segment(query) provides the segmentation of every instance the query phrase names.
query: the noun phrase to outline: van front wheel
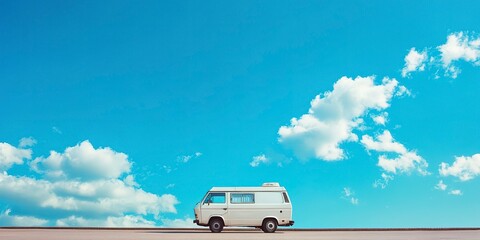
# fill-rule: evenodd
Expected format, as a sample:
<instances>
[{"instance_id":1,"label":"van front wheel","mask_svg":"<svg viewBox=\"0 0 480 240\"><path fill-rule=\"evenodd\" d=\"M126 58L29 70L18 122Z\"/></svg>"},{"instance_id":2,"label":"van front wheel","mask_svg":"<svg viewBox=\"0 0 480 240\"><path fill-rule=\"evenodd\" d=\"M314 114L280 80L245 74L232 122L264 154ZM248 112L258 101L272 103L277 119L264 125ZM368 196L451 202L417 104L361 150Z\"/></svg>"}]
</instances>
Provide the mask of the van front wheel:
<instances>
[{"instance_id":1,"label":"van front wheel","mask_svg":"<svg viewBox=\"0 0 480 240\"><path fill-rule=\"evenodd\" d=\"M211 232L216 233L220 233L223 229L224 225L222 220L218 218L215 218L210 221L209 227L211 231Z\"/></svg>"},{"instance_id":2,"label":"van front wheel","mask_svg":"<svg viewBox=\"0 0 480 240\"><path fill-rule=\"evenodd\" d=\"M274 233L276 230L278 225L276 220L274 219L265 219L262 225L262 230L266 233Z\"/></svg>"}]
</instances>

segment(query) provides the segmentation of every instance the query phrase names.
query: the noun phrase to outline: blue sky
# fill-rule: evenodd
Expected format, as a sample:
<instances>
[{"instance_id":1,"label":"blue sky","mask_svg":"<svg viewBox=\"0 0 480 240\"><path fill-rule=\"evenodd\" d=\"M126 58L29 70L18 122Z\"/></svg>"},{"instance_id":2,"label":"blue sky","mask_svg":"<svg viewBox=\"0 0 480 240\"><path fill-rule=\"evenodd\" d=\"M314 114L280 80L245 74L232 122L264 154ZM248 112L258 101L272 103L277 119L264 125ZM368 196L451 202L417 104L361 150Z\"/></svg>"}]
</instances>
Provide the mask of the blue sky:
<instances>
[{"instance_id":1,"label":"blue sky","mask_svg":"<svg viewBox=\"0 0 480 240\"><path fill-rule=\"evenodd\" d=\"M294 208L295 227L466 227L479 225L480 149L479 141L480 35L479 2L417 1L237 1L145 1L141 3L124 1L85 2L69 1L0 2L0 100L2 106L0 124L0 225L119 226L190 226L194 206L211 186L257 186L265 182L279 182L288 189Z\"/></svg>"}]
</instances>

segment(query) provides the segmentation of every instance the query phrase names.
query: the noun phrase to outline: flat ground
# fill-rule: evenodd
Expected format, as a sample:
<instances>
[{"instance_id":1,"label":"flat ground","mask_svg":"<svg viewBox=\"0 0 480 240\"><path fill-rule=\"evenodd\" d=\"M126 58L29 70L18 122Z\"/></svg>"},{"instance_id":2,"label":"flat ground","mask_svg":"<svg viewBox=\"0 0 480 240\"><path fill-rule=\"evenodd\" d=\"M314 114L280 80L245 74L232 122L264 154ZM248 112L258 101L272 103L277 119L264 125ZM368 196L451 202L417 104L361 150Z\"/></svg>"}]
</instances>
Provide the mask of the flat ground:
<instances>
[{"instance_id":1,"label":"flat ground","mask_svg":"<svg viewBox=\"0 0 480 240\"><path fill-rule=\"evenodd\" d=\"M315 239L324 240L354 240L413 240L417 239L426 240L434 240L449 239L453 240L474 239L480 239L480 230L443 230L377 231L343 231L339 230L331 231L325 230L313 231L298 231L292 230L284 231L280 229L275 233L271 234L266 234L258 230L238 230L230 229L218 234L211 233L205 229L115 229L30 229L14 228L10 229L4 228L0 230L0 239L11 240L63 240L67 239L72 240L111 240L140 240L144 239L167 240L255 240L266 240L270 239L287 240L311 240Z\"/></svg>"}]
</instances>

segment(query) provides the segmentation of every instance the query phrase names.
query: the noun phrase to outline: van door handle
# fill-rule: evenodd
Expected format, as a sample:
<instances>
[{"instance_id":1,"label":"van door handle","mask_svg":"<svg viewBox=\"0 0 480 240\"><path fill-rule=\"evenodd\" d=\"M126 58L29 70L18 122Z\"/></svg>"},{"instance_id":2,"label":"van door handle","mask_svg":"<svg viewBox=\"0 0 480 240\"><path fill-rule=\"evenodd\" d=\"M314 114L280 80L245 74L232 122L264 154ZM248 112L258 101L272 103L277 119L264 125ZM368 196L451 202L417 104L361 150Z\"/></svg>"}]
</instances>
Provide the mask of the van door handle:
<instances>
[{"instance_id":1,"label":"van door handle","mask_svg":"<svg viewBox=\"0 0 480 240\"><path fill-rule=\"evenodd\" d=\"M227 210L227 208L223 208L223 210Z\"/></svg>"}]
</instances>

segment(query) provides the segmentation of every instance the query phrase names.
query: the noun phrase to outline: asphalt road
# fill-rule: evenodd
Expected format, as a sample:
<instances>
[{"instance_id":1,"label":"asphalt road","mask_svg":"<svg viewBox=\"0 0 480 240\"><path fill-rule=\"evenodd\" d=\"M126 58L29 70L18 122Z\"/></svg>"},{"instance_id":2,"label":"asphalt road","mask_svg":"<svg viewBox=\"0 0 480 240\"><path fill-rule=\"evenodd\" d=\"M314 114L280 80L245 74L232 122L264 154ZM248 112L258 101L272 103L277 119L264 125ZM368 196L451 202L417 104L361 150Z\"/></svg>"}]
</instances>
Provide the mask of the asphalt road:
<instances>
[{"instance_id":1,"label":"asphalt road","mask_svg":"<svg viewBox=\"0 0 480 240\"><path fill-rule=\"evenodd\" d=\"M211 233L207 230L177 229L179 230L171 229L166 230L162 229L119 229L117 230L111 229L21 229L0 229L0 239L11 240L93 240L97 239L102 240L141 240L145 239L166 240L259 240L314 240L351 240L417 240L436 240L449 239L453 240L474 239L480 239L480 230L433 230L391 231L327 231L323 230L319 231L285 231L279 230L275 233L271 234L266 234L258 230L228 230L221 233Z\"/></svg>"}]
</instances>

